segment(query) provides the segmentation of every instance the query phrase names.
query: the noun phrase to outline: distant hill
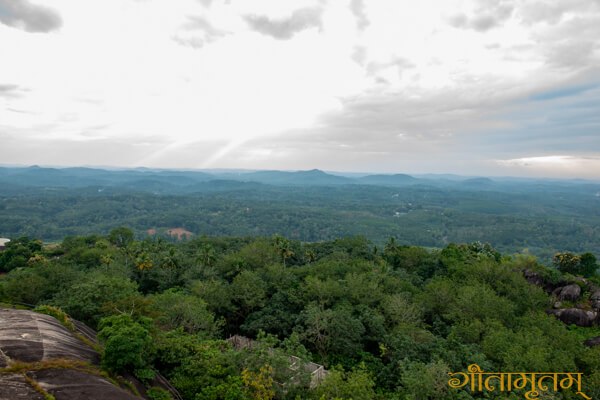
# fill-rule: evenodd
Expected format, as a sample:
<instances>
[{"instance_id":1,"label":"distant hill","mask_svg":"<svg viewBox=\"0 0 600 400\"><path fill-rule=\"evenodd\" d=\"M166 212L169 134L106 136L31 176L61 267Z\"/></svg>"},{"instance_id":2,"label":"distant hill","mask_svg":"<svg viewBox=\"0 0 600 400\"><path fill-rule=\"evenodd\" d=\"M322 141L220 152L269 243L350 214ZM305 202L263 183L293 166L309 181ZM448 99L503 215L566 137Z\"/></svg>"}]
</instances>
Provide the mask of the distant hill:
<instances>
[{"instance_id":1,"label":"distant hill","mask_svg":"<svg viewBox=\"0 0 600 400\"><path fill-rule=\"evenodd\" d=\"M276 170L254 171L224 170L167 170L140 168L130 169L102 169L78 167L54 168L32 166L30 167L0 167L0 193L7 194L32 189L36 190L61 188L72 189L84 189L101 192L112 189L160 194L185 194L255 189L260 188L264 189L265 185L296 187L324 187L329 186L339 188L346 185L370 185L384 187L397 187L418 186L448 190L496 190L507 192L555 191L559 192L574 186L595 188L598 184L590 181L546 180L519 178L512 179L506 178L492 180L486 177L461 177L457 175L423 175L413 176L405 174L340 175L316 169L300 171L280 171Z\"/></svg>"},{"instance_id":2,"label":"distant hill","mask_svg":"<svg viewBox=\"0 0 600 400\"><path fill-rule=\"evenodd\" d=\"M496 183L493 180L485 177L476 177L478 178L473 178L467 179L461 182L462 185L474 187L487 187L492 186Z\"/></svg>"},{"instance_id":3,"label":"distant hill","mask_svg":"<svg viewBox=\"0 0 600 400\"><path fill-rule=\"evenodd\" d=\"M387 186L397 186L408 185L413 184L419 182L419 180L409 175L403 174L396 174L390 175L378 174L376 175L370 175L363 177L357 179L358 182L362 184L380 185Z\"/></svg>"},{"instance_id":4,"label":"distant hill","mask_svg":"<svg viewBox=\"0 0 600 400\"><path fill-rule=\"evenodd\" d=\"M259 171L240 175L240 179L244 181L250 181L276 185L332 185L349 184L354 183L353 179L335 175L329 174L323 171L316 169L311 170L290 172L286 171Z\"/></svg>"}]
</instances>

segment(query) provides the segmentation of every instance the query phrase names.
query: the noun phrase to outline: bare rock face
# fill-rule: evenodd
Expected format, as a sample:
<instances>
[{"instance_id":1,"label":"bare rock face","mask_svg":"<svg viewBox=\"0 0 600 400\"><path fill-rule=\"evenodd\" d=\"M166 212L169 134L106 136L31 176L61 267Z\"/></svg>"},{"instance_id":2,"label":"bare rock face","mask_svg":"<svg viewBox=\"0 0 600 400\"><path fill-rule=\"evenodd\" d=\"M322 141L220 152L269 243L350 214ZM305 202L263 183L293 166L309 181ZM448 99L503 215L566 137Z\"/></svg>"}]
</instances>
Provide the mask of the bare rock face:
<instances>
[{"instance_id":1,"label":"bare rock face","mask_svg":"<svg viewBox=\"0 0 600 400\"><path fill-rule=\"evenodd\" d=\"M599 289L592 293L591 297L590 295L590 300L592 308L596 311L600 311L600 289Z\"/></svg>"},{"instance_id":2,"label":"bare rock face","mask_svg":"<svg viewBox=\"0 0 600 400\"><path fill-rule=\"evenodd\" d=\"M557 296L560 301L570 301L574 302L578 300L581 295L581 287L576 284L571 284L561 288Z\"/></svg>"},{"instance_id":3,"label":"bare rock face","mask_svg":"<svg viewBox=\"0 0 600 400\"><path fill-rule=\"evenodd\" d=\"M139 400L140 398L128 393L112 384L104 378L79 371L66 369L49 369L30 373L30 374L41 387L57 399L108 399L131 400Z\"/></svg>"},{"instance_id":4,"label":"bare rock face","mask_svg":"<svg viewBox=\"0 0 600 400\"><path fill-rule=\"evenodd\" d=\"M41 361L54 358L64 358L97 363L100 356L92 349L79 340L53 317L25 310L0 309L0 350L7 358L27 362Z\"/></svg>"},{"instance_id":5,"label":"bare rock face","mask_svg":"<svg viewBox=\"0 0 600 400\"><path fill-rule=\"evenodd\" d=\"M585 341L584 344L585 345L589 347L598 346L600 345L600 336L596 336L598 337L591 338Z\"/></svg>"},{"instance_id":6,"label":"bare rock face","mask_svg":"<svg viewBox=\"0 0 600 400\"><path fill-rule=\"evenodd\" d=\"M2 373L3 368L10 367L12 363L18 361L27 363L34 362L42 363L57 359L97 364L99 360L98 353L78 339L75 335L59 323L55 318L30 311L0 308L0 400L44 400L44 396L37 392L26 379L32 379L43 389L58 400L103 400L107 399L122 400L134 400L140 398L113 384L106 379L91 372L84 372L70 367L52 368L51 363L47 363L45 368L24 369L18 373Z\"/></svg>"},{"instance_id":7,"label":"bare rock face","mask_svg":"<svg viewBox=\"0 0 600 400\"><path fill-rule=\"evenodd\" d=\"M43 395L34 390L32 386L28 384L23 375L19 374L11 374L7 375L0 375L0 400L45 400Z\"/></svg>"},{"instance_id":8,"label":"bare rock face","mask_svg":"<svg viewBox=\"0 0 600 400\"><path fill-rule=\"evenodd\" d=\"M583 310L578 308L566 308L568 309L548 310L547 312L548 314L555 315L559 320L568 325L573 324L583 327L589 327L593 325L596 320L598 316L597 312Z\"/></svg>"}]
</instances>

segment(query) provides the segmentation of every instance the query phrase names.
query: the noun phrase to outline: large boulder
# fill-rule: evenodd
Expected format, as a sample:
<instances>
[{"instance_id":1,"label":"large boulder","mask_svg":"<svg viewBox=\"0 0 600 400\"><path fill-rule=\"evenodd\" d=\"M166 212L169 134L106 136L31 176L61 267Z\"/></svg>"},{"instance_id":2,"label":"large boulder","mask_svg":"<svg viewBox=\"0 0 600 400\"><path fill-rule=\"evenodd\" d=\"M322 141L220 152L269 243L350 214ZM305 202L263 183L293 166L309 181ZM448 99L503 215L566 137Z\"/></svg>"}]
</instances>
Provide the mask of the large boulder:
<instances>
[{"instance_id":1,"label":"large boulder","mask_svg":"<svg viewBox=\"0 0 600 400\"><path fill-rule=\"evenodd\" d=\"M548 310L547 313L553 315L554 315L561 321L566 324L570 325L572 324L583 327L589 327L593 325L596 320L598 316L597 312L583 310L578 308L566 308L568 309Z\"/></svg>"},{"instance_id":2,"label":"large boulder","mask_svg":"<svg viewBox=\"0 0 600 400\"><path fill-rule=\"evenodd\" d=\"M592 308L596 311L600 311L600 289L595 290L590 297L590 300Z\"/></svg>"},{"instance_id":3,"label":"large boulder","mask_svg":"<svg viewBox=\"0 0 600 400\"><path fill-rule=\"evenodd\" d=\"M581 287L576 284L571 284L561 288L557 296L560 301L569 301L574 302L580 299L581 293Z\"/></svg>"}]
</instances>

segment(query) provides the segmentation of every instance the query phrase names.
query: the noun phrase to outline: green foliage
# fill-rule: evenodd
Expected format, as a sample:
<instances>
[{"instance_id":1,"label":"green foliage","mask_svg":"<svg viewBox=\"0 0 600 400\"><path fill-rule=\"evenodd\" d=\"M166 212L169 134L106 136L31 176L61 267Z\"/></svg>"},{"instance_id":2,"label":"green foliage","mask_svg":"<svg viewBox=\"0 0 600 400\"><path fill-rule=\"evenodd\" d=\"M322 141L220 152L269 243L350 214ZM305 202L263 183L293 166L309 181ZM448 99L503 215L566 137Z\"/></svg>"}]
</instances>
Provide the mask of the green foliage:
<instances>
[{"instance_id":1,"label":"green foliage","mask_svg":"<svg viewBox=\"0 0 600 400\"><path fill-rule=\"evenodd\" d=\"M447 371L464 371L469 364L477 363L486 371L583 371L586 391L594 394L600 371L600 350L583 347L583 341L599 334L596 328L567 327L544 311L551 306L551 297L542 289L526 282L522 271L536 272L549 287L567 278L556 269L543 266L532 256L501 257L491 246L478 243L449 245L439 251L405 245L400 239L390 240L385 247L376 247L362 236L308 244L282 237L250 238L203 237L176 244L160 238L136 240L123 231L124 240L97 235L66 238L63 243L35 251L26 264L0 276L0 296L3 301L43 305L38 309L68 324L66 313L99 329L99 337L106 346L102 360L104 367L118 373L132 373L150 383L155 370L166 376L187 400L205 400L271 398L279 400L304 399L469 399L468 391L447 391ZM303 367L308 359L323 365L331 372L320 385L310 388L310 372ZM234 349L224 338L239 334L255 339L246 348ZM582 253L575 265L593 265L596 259ZM151 395L160 398L166 393L154 389ZM140 268L140 261L151 268Z\"/></svg>"},{"instance_id":2,"label":"green foliage","mask_svg":"<svg viewBox=\"0 0 600 400\"><path fill-rule=\"evenodd\" d=\"M132 297L137 293L137 285L129 280L116 276L111 276L100 273L94 273L83 276L80 282L76 283L70 288L65 289L57 293L51 303L58 306L74 318L85 322L95 327L102 317L109 315L113 310L106 309L107 306L122 299Z\"/></svg>"},{"instance_id":3,"label":"green foliage","mask_svg":"<svg viewBox=\"0 0 600 400\"><path fill-rule=\"evenodd\" d=\"M64 326L71 331L75 331L75 326L67 314L59 308L47 305L43 305L36 307L33 311L51 316L55 318Z\"/></svg>"},{"instance_id":4,"label":"green foliage","mask_svg":"<svg viewBox=\"0 0 600 400\"><path fill-rule=\"evenodd\" d=\"M242 372L242 381L247 390L250 394L250 398L256 400L272 400L275 396L275 391L273 387L274 383L273 376L273 368L268 365L264 365L257 373L244 368Z\"/></svg>"},{"instance_id":5,"label":"green foliage","mask_svg":"<svg viewBox=\"0 0 600 400\"><path fill-rule=\"evenodd\" d=\"M366 370L365 366L361 364L352 370L347 372L342 369L335 368L329 371L327 376L315 391L315 399L328 399L351 400L371 400L375 398L375 390L374 392L375 383L370 373Z\"/></svg>"},{"instance_id":6,"label":"green foliage","mask_svg":"<svg viewBox=\"0 0 600 400\"><path fill-rule=\"evenodd\" d=\"M147 397L151 400L171 400L173 399L171 395L167 390L157 387L153 387L149 389L148 389L146 393Z\"/></svg>"},{"instance_id":7,"label":"green foliage","mask_svg":"<svg viewBox=\"0 0 600 400\"><path fill-rule=\"evenodd\" d=\"M155 318L155 322L165 330L172 330L181 327L186 332L192 334L200 334L208 339L217 336L222 323L216 320L214 314L207 310L206 303L202 300L194 296L188 295L181 291L174 289L170 289L162 293L150 296L152 303L152 307L156 310L158 315Z\"/></svg>"},{"instance_id":8,"label":"green foliage","mask_svg":"<svg viewBox=\"0 0 600 400\"><path fill-rule=\"evenodd\" d=\"M362 337L365 332L365 328L361 321L357 317L352 314L352 310L349 306L341 305L332 309L327 309L313 303L308 305L301 314L304 325L301 334L306 341L314 348L323 359L327 356L349 357L353 357L360 353Z\"/></svg>"},{"instance_id":9,"label":"green foliage","mask_svg":"<svg viewBox=\"0 0 600 400\"><path fill-rule=\"evenodd\" d=\"M197 337L184 334L182 331L171 331L159 337L156 346L156 362L161 370L184 397L186 399L214 400L221 399L230 399L237 400L247 399L241 378L241 365L237 362L238 354L221 341L202 341Z\"/></svg>"},{"instance_id":10,"label":"green foliage","mask_svg":"<svg viewBox=\"0 0 600 400\"><path fill-rule=\"evenodd\" d=\"M427 363L419 362L408 362L403 365L403 370L401 383L407 400L428 399L435 400L445 398L450 389L447 384L449 368L447 364L440 360L436 361Z\"/></svg>"},{"instance_id":11,"label":"green foliage","mask_svg":"<svg viewBox=\"0 0 600 400\"><path fill-rule=\"evenodd\" d=\"M42 243L38 240L33 240L25 236L9 241L4 250L0 252L0 272L7 272L17 268L23 268L28 266L28 262L42 250Z\"/></svg>"},{"instance_id":12,"label":"green foliage","mask_svg":"<svg viewBox=\"0 0 600 400\"><path fill-rule=\"evenodd\" d=\"M22 303L28 305L36 305L47 297L47 291L49 287L49 283L47 279L36 271L28 268L26 269L18 269L14 270L9 274L0 282L2 290L0 292L4 299L12 303Z\"/></svg>"},{"instance_id":13,"label":"green foliage","mask_svg":"<svg viewBox=\"0 0 600 400\"><path fill-rule=\"evenodd\" d=\"M133 320L129 315L119 315L103 318L99 324L98 338L104 343L104 351L102 355L102 366L114 372L121 373L127 371L134 371L137 377L143 380L150 380L155 376L151 369L153 353L153 342L149 330L149 326L151 322L149 319L142 319L138 322Z\"/></svg>"},{"instance_id":14,"label":"green foliage","mask_svg":"<svg viewBox=\"0 0 600 400\"><path fill-rule=\"evenodd\" d=\"M553 262L557 269L564 273L575 275L580 275L586 277L591 277L595 275L597 270L599 267L595 256L589 252L578 255L568 252L554 254Z\"/></svg>"},{"instance_id":15,"label":"green foliage","mask_svg":"<svg viewBox=\"0 0 600 400\"><path fill-rule=\"evenodd\" d=\"M482 349L488 358L496 362L498 369L512 371L522 370L543 371L566 371L577 370L576 360L585 349L575 335L569 334L566 326L552 317L540 312L529 314L520 318L516 329L510 329L503 326L487 327L482 342ZM560 346L555 345L560 342Z\"/></svg>"},{"instance_id":16,"label":"green foliage","mask_svg":"<svg viewBox=\"0 0 600 400\"><path fill-rule=\"evenodd\" d=\"M119 248L124 248L128 246L132 242L134 238L134 234L132 230L128 228L124 227L120 227L112 230L111 231L108 237L109 241L114 245Z\"/></svg>"}]
</instances>

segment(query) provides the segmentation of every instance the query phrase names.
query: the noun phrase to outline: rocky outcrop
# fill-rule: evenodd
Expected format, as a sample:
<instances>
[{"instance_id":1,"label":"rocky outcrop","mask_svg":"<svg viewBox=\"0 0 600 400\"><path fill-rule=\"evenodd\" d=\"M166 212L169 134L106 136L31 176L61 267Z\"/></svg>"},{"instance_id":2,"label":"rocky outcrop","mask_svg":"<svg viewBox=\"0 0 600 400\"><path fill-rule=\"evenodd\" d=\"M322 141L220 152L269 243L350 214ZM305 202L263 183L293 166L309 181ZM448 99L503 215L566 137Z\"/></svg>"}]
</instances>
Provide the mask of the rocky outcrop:
<instances>
[{"instance_id":1,"label":"rocky outcrop","mask_svg":"<svg viewBox=\"0 0 600 400\"><path fill-rule=\"evenodd\" d=\"M576 284L571 284L558 289L560 289L557 294L559 301L569 301L573 302L578 301L581 295L581 287Z\"/></svg>"},{"instance_id":2,"label":"rocky outcrop","mask_svg":"<svg viewBox=\"0 0 600 400\"><path fill-rule=\"evenodd\" d=\"M0 309L0 349L6 358L26 362L31 362L62 358L98 363L99 359L98 353L83 343L53 317L25 310Z\"/></svg>"},{"instance_id":3,"label":"rocky outcrop","mask_svg":"<svg viewBox=\"0 0 600 400\"><path fill-rule=\"evenodd\" d=\"M0 375L0 400L45 400L44 396L36 391L26 380L25 376L21 374L6 374L4 375Z\"/></svg>"},{"instance_id":4,"label":"rocky outcrop","mask_svg":"<svg viewBox=\"0 0 600 400\"><path fill-rule=\"evenodd\" d=\"M112 383L101 375L96 365L100 359L98 353L78 339L74 334L52 317L30 311L0 308L0 400L16 400L21 399L44 400L45 396L38 392L40 388L58 400L74 400L78 399L95 400L113 399L118 400L134 400L140 398ZM20 367L11 369L15 364Z\"/></svg>"},{"instance_id":5,"label":"rocky outcrop","mask_svg":"<svg viewBox=\"0 0 600 400\"><path fill-rule=\"evenodd\" d=\"M555 316L561 321L568 325L573 324L583 327L589 327L594 324L598 317L598 312L588 311L578 308L566 308L568 309L548 310L547 313Z\"/></svg>"},{"instance_id":6,"label":"rocky outcrop","mask_svg":"<svg viewBox=\"0 0 600 400\"><path fill-rule=\"evenodd\" d=\"M75 370L65 369L47 369L27 374L34 379L43 389L54 396L57 400L64 399L108 399L131 400L139 400L140 398L114 385L102 377Z\"/></svg>"}]
</instances>

